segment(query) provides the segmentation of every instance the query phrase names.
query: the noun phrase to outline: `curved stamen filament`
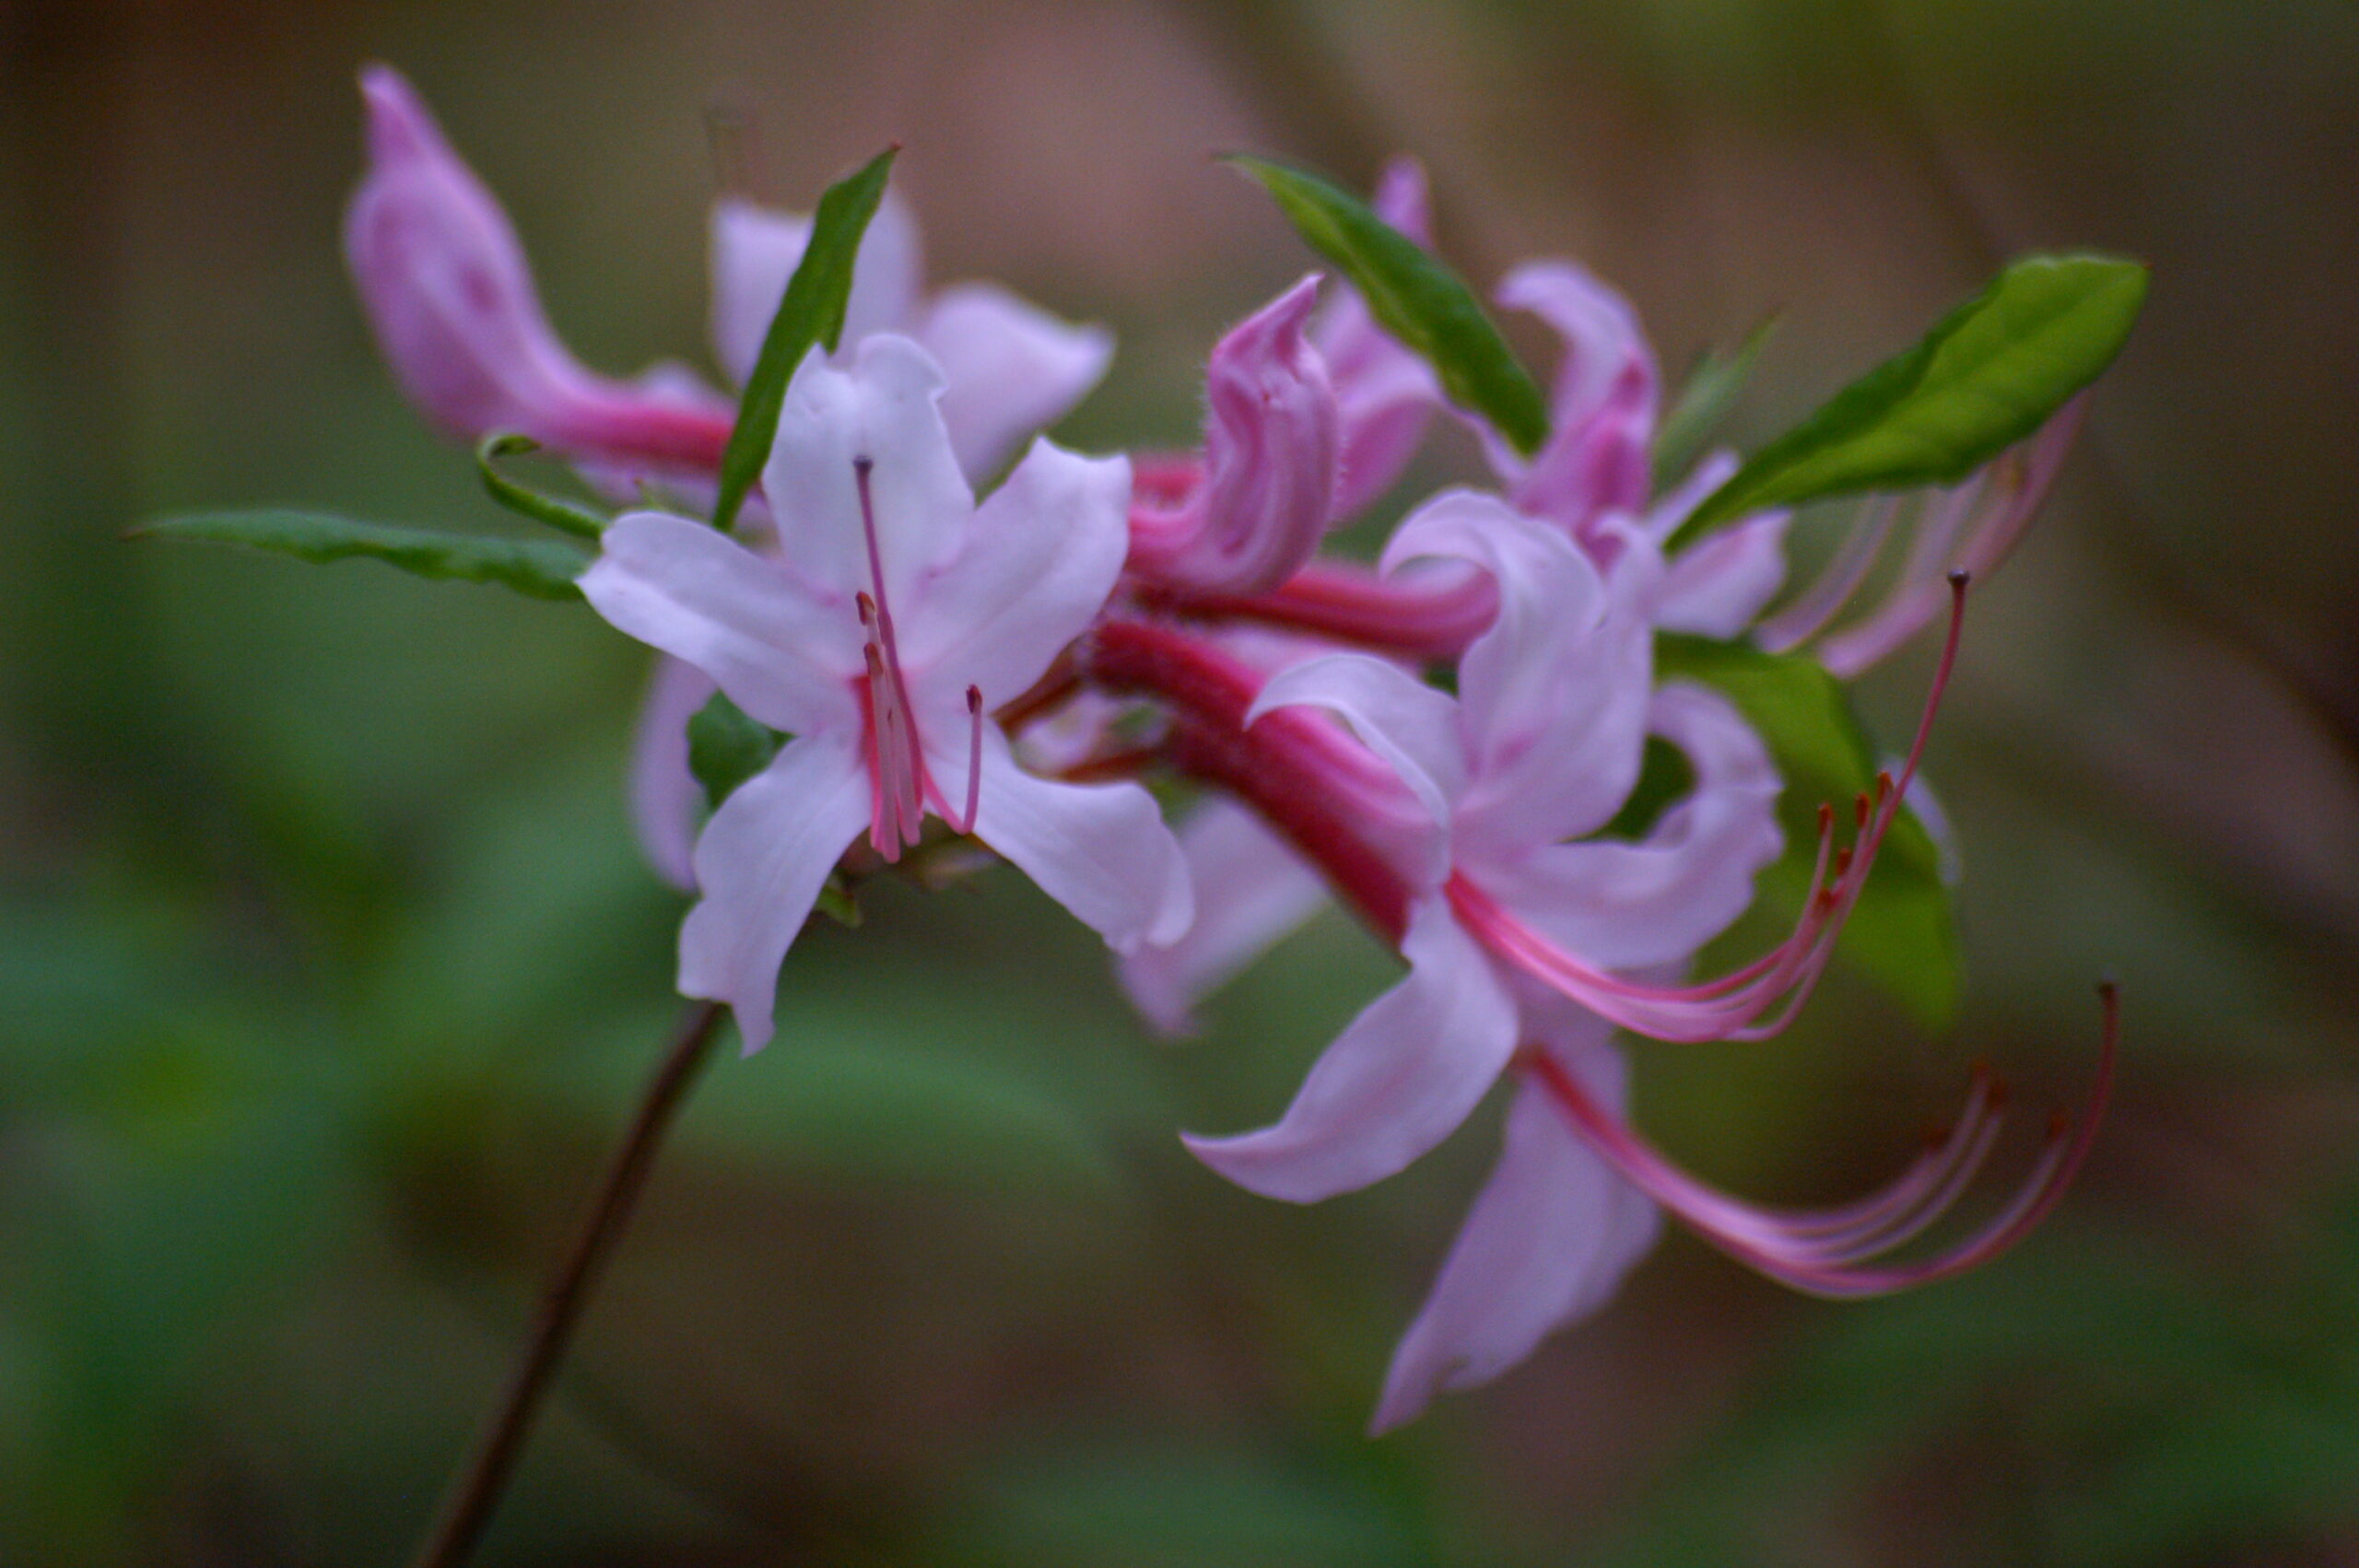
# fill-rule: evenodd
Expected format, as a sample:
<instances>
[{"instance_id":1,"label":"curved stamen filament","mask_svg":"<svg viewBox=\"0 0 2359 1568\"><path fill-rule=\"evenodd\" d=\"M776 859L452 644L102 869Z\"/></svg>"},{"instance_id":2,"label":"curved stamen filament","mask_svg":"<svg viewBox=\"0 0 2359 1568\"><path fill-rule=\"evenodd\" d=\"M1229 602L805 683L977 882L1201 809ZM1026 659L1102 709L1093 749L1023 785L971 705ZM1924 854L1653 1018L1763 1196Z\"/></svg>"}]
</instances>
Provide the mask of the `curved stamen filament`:
<instances>
[{"instance_id":1,"label":"curved stamen filament","mask_svg":"<svg viewBox=\"0 0 2359 1568\"><path fill-rule=\"evenodd\" d=\"M1899 497L1877 494L1864 502L1847 537L1818 578L1789 604L1763 623L1755 633L1755 641L1769 652L1785 652L1804 643L1825 627L1857 591L1882 550L1899 507Z\"/></svg>"},{"instance_id":2,"label":"curved stamen filament","mask_svg":"<svg viewBox=\"0 0 2359 1568\"><path fill-rule=\"evenodd\" d=\"M1979 1072L1960 1121L1940 1142L1884 1189L1851 1203L1818 1211L1776 1209L1733 1198L1683 1171L1595 1099L1566 1067L1543 1048L1522 1063L1529 1079L1545 1093L1576 1134L1628 1181L1683 1221L1707 1241L1770 1278L1808 1293L1844 1300L1888 1293L1951 1277L1995 1258L2023 1239L2058 1203L2085 1161L2108 1102L2118 1050L2118 992L2110 981L2100 987L2102 1027L2098 1069L2087 1106L2078 1117L2059 1113L2032 1167L2001 1209L1966 1236L1928 1258L1904 1264L1868 1265L1919 1235L1951 1207L1987 1156L1997 1136L2001 1096L1998 1086Z\"/></svg>"},{"instance_id":3,"label":"curved stamen filament","mask_svg":"<svg viewBox=\"0 0 2359 1568\"><path fill-rule=\"evenodd\" d=\"M1917 730L1898 778L1880 773L1872 791L1855 802L1860 837L1845 852L1832 852L1832 812L1822 807L1816 866L1795 928L1786 940L1750 964L1710 981L1672 988L1642 984L1594 966L1561 948L1461 874L1454 872L1445 887L1453 909L1466 928L1491 951L1621 1027L1656 1038L1678 1042L1767 1038L1785 1028L1804 1004L1828 963L1844 923L1855 907L1919 766L1956 661L1967 576L1960 571L1950 576L1953 607L1949 633Z\"/></svg>"}]
</instances>

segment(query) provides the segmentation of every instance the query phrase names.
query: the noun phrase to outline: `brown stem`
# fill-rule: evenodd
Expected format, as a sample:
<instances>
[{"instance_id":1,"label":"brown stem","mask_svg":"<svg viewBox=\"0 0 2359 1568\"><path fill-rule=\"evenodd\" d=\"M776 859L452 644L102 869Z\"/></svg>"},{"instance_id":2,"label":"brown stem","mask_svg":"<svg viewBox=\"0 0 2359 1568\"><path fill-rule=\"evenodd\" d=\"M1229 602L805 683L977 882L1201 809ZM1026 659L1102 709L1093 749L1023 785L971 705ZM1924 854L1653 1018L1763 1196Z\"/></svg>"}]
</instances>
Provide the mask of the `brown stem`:
<instances>
[{"instance_id":1,"label":"brown stem","mask_svg":"<svg viewBox=\"0 0 2359 1568\"><path fill-rule=\"evenodd\" d=\"M546 1287L533 1329L499 1405L449 1494L414 1568L456 1568L467 1559L496 1507L604 1262L621 1235L671 1121L709 1053L723 1012L720 1003L699 1002L684 1017L569 1246Z\"/></svg>"}]
</instances>

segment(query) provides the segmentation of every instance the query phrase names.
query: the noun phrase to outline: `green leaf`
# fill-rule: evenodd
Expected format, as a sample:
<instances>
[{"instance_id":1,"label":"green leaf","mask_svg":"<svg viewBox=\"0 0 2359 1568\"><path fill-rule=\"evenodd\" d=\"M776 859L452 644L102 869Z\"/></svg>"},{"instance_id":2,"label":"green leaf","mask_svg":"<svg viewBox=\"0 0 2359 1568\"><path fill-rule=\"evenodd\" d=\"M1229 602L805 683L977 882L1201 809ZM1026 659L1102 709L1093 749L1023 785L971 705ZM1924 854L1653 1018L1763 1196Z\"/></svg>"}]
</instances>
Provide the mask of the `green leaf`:
<instances>
[{"instance_id":1,"label":"green leaf","mask_svg":"<svg viewBox=\"0 0 2359 1568\"><path fill-rule=\"evenodd\" d=\"M1456 274L1350 194L1314 176L1265 159L1238 155L1228 160L1268 191L1310 248L1338 268L1360 292L1375 318L1394 336L1431 362L1448 396L1485 417L1516 450L1531 456L1548 435L1548 404L1539 386L1514 356L1468 286Z\"/></svg>"},{"instance_id":2,"label":"green leaf","mask_svg":"<svg viewBox=\"0 0 2359 1568\"><path fill-rule=\"evenodd\" d=\"M1708 351L1700 357L1657 428L1652 455L1652 475L1657 488L1666 488L1691 468L1748 380L1760 353L1778 324L1774 317L1760 323L1732 352Z\"/></svg>"},{"instance_id":3,"label":"green leaf","mask_svg":"<svg viewBox=\"0 0 2359 1568\"><path fill-rule=\"evenodd\" d=\"M329 514L284 509L182 514L153 521L132 531L132 534L245 545L322 564L354 557L378 559L420 577L499 584L532 597L557 601L580 598L575 580L590 559L576 548L557 543L463 535L358 521Z\"/></svg>"},{"instance_id":4,"label":"green leaf","mask_svg":"<svg viewBox=\"0 0 2359 1568\"><path fill-rule=\"evenodd\" d=\"M1919 343L1847 387L1793 430L1763 449L1694 512L1669 542L1672 550L1743 512L1841 495L1957 482L2010 445L2028 436L2107 367L2125 341L2145 297L2149 275L2142 264L2094 255L2031 256L2011 264L1982 292L1950 312Z\"/></svg>"},{"instance_id":5,"label":"green leaf","mask_svg":"<svg viewBox=\"0 0 2359 1568\"><path fill-rule=\"evenodd\" d=\"M724 693L717 692L687 722L690 771L705 791L709 806L716 810L739 786L767 766L789 737L762 724L744 713Z\"/></svg>"},{"instance_id":6,"label":"green leaf","mask_svg":"<svg viewBox=\"0 0 2359 1568\"><path fill-rule=\"evenodd\" d=\"M495 460L511 455L525 455L540 451L540 442L518 433L493 433L478 444L475 452L480 478L491 498L511 511L579 537L594 540L600 537L611 521L584 508L535 492L499 473Z\"/></svg>"},{"instance_id":7,"label":"green leaf","mask_svg":"<svg viewBox=\"0 0 2359 1568\"><path fill-rule=\"evenodd\" d=\"M827 190L816 207L809 241L771 322L742 397L738 416L723 453L713 526L726 532L769 454L790 380L814 345L834 352L840 339L857 255L865 231L880 204L898 146L888 147L854 174Z\"/></svg>"},{"instance_id":8,"label":"green leaf","mask_svg":"<svg viewBox=\"0 0 2359 1568\"><path fill-rule=\"evenodd\" d=\"M1839 683L1813 659L1696 638L1666 635L1657 640L1658 673L1701 681L1729 696L1763 737L1785 780L1778 809L1788 851L1760 880L1765 900L1789 916L1799 917L1815 857L1818 807L1828 802L1840 813L1873 782L1879 761ZM1904 809L1888 833L1876 864L1837 944L1837 955L1898 1002L1927 1029L1942 1028L1954 1015L1963 981L1949 891L1941 880L1939 849L1913 812Z\"/></svg>"}]
</instances>

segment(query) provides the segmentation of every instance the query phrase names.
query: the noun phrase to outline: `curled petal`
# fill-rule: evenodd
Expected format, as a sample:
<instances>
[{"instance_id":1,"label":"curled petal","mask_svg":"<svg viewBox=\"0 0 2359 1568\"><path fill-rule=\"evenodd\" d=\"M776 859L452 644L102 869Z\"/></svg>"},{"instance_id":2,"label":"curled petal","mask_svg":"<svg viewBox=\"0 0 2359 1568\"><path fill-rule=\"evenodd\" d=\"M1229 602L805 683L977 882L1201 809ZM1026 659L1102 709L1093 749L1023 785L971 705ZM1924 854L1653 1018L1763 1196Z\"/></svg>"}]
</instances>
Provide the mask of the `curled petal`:
<instances>
[{"instance_id":1,"label":"curled petal","mask_svg":"<svg viewBox=\"0 0 2359 1568\"><path fill-rule=\"evenodd\" d=\"M1437 826L1447 827L1465 782L1465 764L1458 720L1458 704L1449 696L1395 665L1362 654L1331 654L1291 665L1270 677L1247 713L1246 724L1276 708L1303 706L1323 708L1342 718L1362 742L1378 754L1420 800Z\"/></svg>"},{"instance_id":2,"label":"curled petal","mask_svg":"<svg viewBox=\"0 0 2359 1568\"><path fill-rule=\"evenodd\" d=\"M693 848L703 803L703 791L690 769L687 725L717 689L710 677L694 666L669 656L659 655L636 724L629 778L633 823L643 852L662 880L683 892L694 890Z\"/></svg>"},{"instance_id":3,"label":"curled petal","mask_svg":"<svg viewBox=\"0 0 2359 1568\"><path fill-rule=\"evenodd\" d=\"M1102 326L1070 324L991 284L963 284L942 290L923 314L913 333L941 364L948 381L940 407L960 465L971 480L993 472L1025 436L1051 425L1075 405L1102 379L1114 353L1113 334Z\"/></svg>"},{"instance_id":4,"label":"curled petal","mask_svg":"<svg viewBox=\"0 0 2359 1568\"><path fill-rule=\"evenodd\" d=\"M579 580L591 607L624 633L671 654L710 676L747 714L775 728L798 734L823 727L860 728L850 682L862 670L859 631L824 602L816 601L778 566L704 525L664 513L636 512L619 518L604 534L600 557Z\"/></svg>"},{"instance_id":5,"label":"curled petal","mask_svg":"<svg viewBox=\"0 0 2359 1568\"><path fill-rule=\"evenodd\" d=\"M1696 777L1692 792L1665 811L1644 839L1635 842L1599 838L1541 847L1483 872L1484 886L1549 939L1604 967L1621 969L1680 962L1728 927L1752 904L1756 872L1777 860L1784 846L1775 810L1782 782L1762 741L1727 699L1701 686L1674 683L1659 690L1652 704L1651 729L1687 755Z\"/></svg>"},{"instance_id":6,"label":"curled petal","mask_svg":"<svg viewBox=\"0 0 2359 1568\"><path fill-rule=\"evenodd\" d=\"M1516 1043L1516 1007L1484 954L1459 928L1443 900L1428 897L1413 907L1402 948L1411 974L1367 1007L1320 1056L1281 1121L1255 1132L1222 1139L1187 1137L1187 1147L1214 1169L1249 1190L1288 1201L1311 1202L1367 1185L1399 1171L1436 1145L1464 1119L1505 1067Z\"/></svg>"},{"instance_id":7,"label":"curled petal","mask_svg":"<svg viewBox=\"0 0 2359 1568\"><path fill-rule=\"evenodd\" d=\"M1177 943L1134 949L1119 962L1119 977L1143 1016L1168 1035L1193 1033L1192 1008L1201 998L1218 989L1311 916L1328 898L1324 881L1297 853L1247 808L1217 796L1202 804L1179 829L1178 839L1190 871L1195 907L1194 921Z\"/></svg>"},{"instance_id":8,"label":"curled petal","mask_svg":"<svg viewBox=\"0 0 2359 1568\"><path fill-rule=\"evenodd\" d=\"M1936 617L1948 601L1943 579L1951 570L1966 570L1979 579L1997 568L2030 523L2063 464L2086 413L2086 392L2068 402L2034 436L2001 455L1957 487L1930 497L1922 509L1911 550L1884 602L1860 622L1825 638L1818 648L1819 658L1839 679L1853 679L1878 662Z\"/></svg>"},{"instance_id":9,"label":"curled petal","mask_svg":"<svg viewBox=\"0 0 2359 1568\"><path fill-rule=\"evenodd\" d=\"M1647 584L1637 572L1617 572L1611 584L1565 536L1489 496L1457 491L1437 498L1403 522L1384 555L1386 568L1422 556L1455 556L1483 568L1496 583L1498 605L1492 626L1470 645L1459 667L1459 689L1470 784L1457 814L1461 853L1550 842L1591 832L1609 819L1630 790L1641 759L1651 664L1651 630L1642 613Z\"/></svg>"},{"instance_id":10,"label":"curled petal","mask_svg":"<svg viewBox=\"0 0 2359 1568\"><path fill-rule=\"evenodd\" d=\"M1032 879L1040 888L1121 952L1175 942L1186 931L1192 917L1192 894L1186 863L1151 794L1133 782L1079 785L1039 779L1018 766L996 725L983 728L975 836ZM967 761L945 759L933 765L944 778L964 778Z\"/></svg>"},{"instance_id":11,"label":"curled petal","mask_svg":"<svg viewBox=\"0 0 2359 1568\"><path fill-rule=\"evenodd\" d=\"M1514 497L1519 507L1578 532L1600 511L1642 509L1650 486L1649 458L1658 394L1658 370L1635 313L1618 294L1568 261L1528 263L1510 274L1497 292L1500 304L1539 314L1565 338L1565 355L1551 394L1551 439L1527 465L1508 461L1503 469L1516 480Z\"/></svg>"},{"instance_id":12,"label":"curled petal","mask_svg":"<svg viewBox=\"0 0 2359 1568\"><path fill-rule=\"evenodd\" d=\"M734 790L712 817L698 845L694 870L703 895L681 930L679 987L683 994L725 1001L732 1007L749 1054L770 1037L778 969L837 860L871 815L871 785L851 735L838 731L799 737L784 747L768 767Z\"/></svg>"},{"instance_id":13,"label":"curled petal","mask_svg":"<svg viewBox=\"0 0 2359 1568\"><path fill-rule=\"evenodd\" d=\"M1470 1211L1417 1317L1396 1349L1371 1429L1379 1433L1414 1419L1436 1393L1478 1387L1524 1361L1544 1338L1580 1320L1604 1303L1661 1232L1657 1207L1574 1135L1543 1091L1524 1083L1508 1109L1501 1154ZM1625 1098L1625 1069L1599 1024L1579 1049L1560 1046L1555 1054L1600 1103L1619 1108Z\"/></svg>"},{"instance_id":14,"label":"curled petal","mask_svg":"<svg viewBox=\"0 0 2359 1568\"><path fill-rule=\"evenodd\" d=\"M1228 333L1215 347L1207 369L1207 417L1203 477L1191 496L1175 505L1133 508L1131 568L1151 581L1192 591L1258 594L1283 582L1313 556L1334 513L1339 431L1336 399L1322 358L1303 333L1318 290L1314 274Z\"/></svg>"}]
</instances>

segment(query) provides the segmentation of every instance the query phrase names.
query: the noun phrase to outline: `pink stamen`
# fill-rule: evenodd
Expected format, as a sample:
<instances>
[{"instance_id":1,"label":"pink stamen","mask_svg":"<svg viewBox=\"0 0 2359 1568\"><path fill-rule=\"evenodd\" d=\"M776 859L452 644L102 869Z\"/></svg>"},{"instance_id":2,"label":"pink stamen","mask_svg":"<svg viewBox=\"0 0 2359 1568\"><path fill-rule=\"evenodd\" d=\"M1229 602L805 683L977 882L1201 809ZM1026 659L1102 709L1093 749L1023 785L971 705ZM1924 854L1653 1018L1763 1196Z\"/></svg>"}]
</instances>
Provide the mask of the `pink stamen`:
<instances>
[{"instance_id":1,"label":"pink stamen","mask_svg":"<svg viewBox=\"0 0 2359 1568\"><path fill-rule=\"evenodd\" d=\"M2108 1102L2118 1057L2119 1030L2118 989L2109 980L2099 987L2102 1022L2099 1062L2088 1106L2079 1117L2060 1112L2031 1170L1999 1211L1962 1239L1928 1258L1901 1265L1864 1266L1917 1236L1950 1209L1987 1156L1997 1136L2002 1095L2000 1086L1979 1072L1958 1126L1884 1188L1851 1203L1816 1211L1772 1208L1733 1198L1685 1173L1591 1096L1576 1077L1543 1049L1522 1063L1531 1079L1548 1094L1574 1131L1625 1177L1715 1246L1766 1275L1808 1293L1844 1300L1879 1294L1943 1280L1989 1260L2016 1245L2055 1208L2086 1160Z\"/></svg>"},{"instance_id":2,"label":"pink stamen","mask_svg":"<svg viewBox=\"0 0 2359 1568\"><path fill-rule=\"evenodd\" d=\"M1749 965L1712 981L1672 988L1637 983L1597 967L1557 947L1458 872L1445 884L1453 909L1468 930L1493 951L1620 1027L1656 1038L1682 1042L1767 1038L1783 1030L1801 1011L1830 961L1837 938L1854 907L1916 772L1954 670L1960 639L1967 573L1951 573L1952 615L1948 634L1914 739L1898 778L1884 773L1854 806L1860 835L1853 845L1831 856L1831 813L1822 809L1817 865L1794 930L1785 941Z\"/></svg>"},{"instance_id":3,"label":"pink stamen","mask_svg":"<svg viewBox=\"0 0 2359 1568\"><path fill-rule=\"evenodd\" d=\"M872 844L889 861L896 860L901 848L920 842L927 784L923 756L886 595L871 487L873 460L863 455L852 459L874 591L855 596L866 638L867 705L877 800L872 813Z\"/></svg>"}]
</instances>

